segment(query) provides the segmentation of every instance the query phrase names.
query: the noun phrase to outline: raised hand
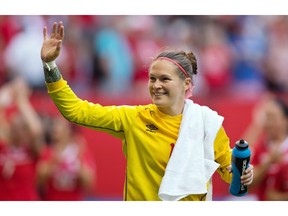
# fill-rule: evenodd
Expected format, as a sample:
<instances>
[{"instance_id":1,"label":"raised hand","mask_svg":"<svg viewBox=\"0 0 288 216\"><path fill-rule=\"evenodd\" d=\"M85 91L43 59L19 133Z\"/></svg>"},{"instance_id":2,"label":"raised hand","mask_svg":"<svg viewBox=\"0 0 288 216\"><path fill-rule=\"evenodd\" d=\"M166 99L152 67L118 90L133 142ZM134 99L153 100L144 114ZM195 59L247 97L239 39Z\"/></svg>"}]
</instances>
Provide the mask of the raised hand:
<instances>
[{"instance_id":1,"label":"raised hand","mask_svg":"<svg viewBox=\"0 0 288 216\"><path fill-rule=\"evenodd\" d=\"M46 25L43 29L44 40L42 45L41 52L41 59L45 62L49 62L53 61L59 56L61 49L62 45L62 41L64 38L64 27L62 22L60 21L59 23L55 22L53 24L52 32L49 38L47 33L47 29Z\"/></svg>"},{"instance_id":2,"label":"raised hand","mask_svg":"<svg viewBox=\"0 0 288 216\"><path fill-rule=\"evenodd\" d=\"M17 77L12 81L11 85L12 84L15 97L15 102L17 102L20 106L23 101L28 101L30 96L32 92L27 82L21 77Z\"/></svg>"}]
</instances>

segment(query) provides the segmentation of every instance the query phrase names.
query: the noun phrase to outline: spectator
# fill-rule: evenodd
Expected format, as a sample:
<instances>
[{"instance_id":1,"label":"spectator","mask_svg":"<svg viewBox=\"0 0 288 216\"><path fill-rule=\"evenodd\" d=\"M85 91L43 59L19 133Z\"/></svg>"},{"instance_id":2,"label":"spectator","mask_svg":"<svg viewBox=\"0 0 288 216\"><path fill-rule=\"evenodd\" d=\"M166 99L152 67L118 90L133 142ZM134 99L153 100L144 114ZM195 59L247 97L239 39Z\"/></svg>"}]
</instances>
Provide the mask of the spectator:
<instances>
[{"instance_id":1,"label":"spectator","mask_svg":"<svg viewBox=\"0 0 288 216\"><path fill-rule=\"evenodd\" d=\"M127 39L123 33L119 25L119 17L115 16L109 17L102 17L107 20L102 20L105 25L99 31L95 33L94 42L94 47L95 51L99 57L101 66L105 72L105 77L99 89L103 91L103 94L109 94L112 96L118 96L129 91L133 77L133 70L132 51ZM105 23L105 21L109 24Z\"/></svg>"},{"instance_id":2,"label":"spectator","mask_svg":"<svg viewBox=\"0 0 288 216\"><path fill-rule=\"evenodd\" d=\"M240 16L231 24L238 27L236 32L235 30L230 38L230 44L229 44L233 57L232 68L233 82L231 86L233 91L236 93L240 92L241 94L245 91L250 93L245 95L247 97L251 97L259 95L265 88L263 76L263 62L267 48L267 34L265 34L265 27L263 19L259 16ZM257 28L253 27L257 25Z\"/></svg>"},{"instance_id":3,"label":"spectator","mask_svg":"<svg viewBox=\"0 0 288 216\"><path fill-rule=\"evenodd\" d=\"M220 24L216 25L211 23L207 23L203 28L204 28L203 36L204 40L203 39L204 44L201 51L202 67L202 72L205 80L208 85L207 85L210 94L228 93L227 89L231 88L230 83L231 85L232 73L231 74L232 66L232 55L230 47L228 45L226 35L224 29Z\"/></svg>"},{"instance_id":4,"label":"spectator","mask_svg":"<svg viewBox=\"0 0 288 216\"><path fill-rule=\"evenodd\" d=\"M265 83L268 89L276 93L288 93L288 78L287 74L288 60L288 20L287 16L271 16L267 21L269 24L267 33L268 41L268 48L266 52L264 61L265 65L264 69L265 75Z\"/></svg>"},{"instance_id":5,"label":"spectator","mask_svg":"<svg viewBox=\"0 0 288 216\"><path fill-rule=\"evenodd\" d=\"M288 177L287 173L288 167L288 158L287 154L285 154L282 160L277 169L269 179L269 182L266 194L267 200L276 201L288 201ZM288 141L286 138L285 145L283 142L283 145L282 150L286 152L287 152Z\"/></svg>"},{"instance_id":6,"label":"spectator","mask_svg":"<svg viewBox=\"0 0 288 216\"><path fill-rule=\"evenodd\" d=\"M1 118L0 125L0 200L13 201L21 201L39 200L36 184L36 166L41 150L43 143L43 132L40 119L30 103L29 98L29 89L26 83L22 79L18 78L4 85L0 91L0 114ZM15 104L17 109L11 114L11 118L7 120L7 113L4 111Z\"/></svg>"},{"instance_id":7,"label":"spectator","mask_svg":"<svg viewBox=\"0 0 288 216\"><path fill-rule=\"evenodd\" d=\"M39 31L44 24L44 19L40 16L25 16L21 17L16 17L22 25L22 31L20 31L12 38L4 51L4 63L7 68L8 77L12 77L21 75L28 83L33 89L42 89L44 85L43 84L44 79L43 75L39 75L39 71L41 67L41 61L35 61L35 56L38 56L38 51L41 46L41 34L39 34ZM23 70L24 67L27 70Z\"/></svg>"},{"instance_id":8,"label":"spectator","mask_svg":"<svg viewBox=\"0 0 288 216\"><path fill-rule=\"evenodd\" d=\"M288 171L283 169L282 163L287 161L288 151L287 147L288 137L288 107L282 99L268 95L256 106L252 122L248 127L245 133L244 138L249 142L253 152L251 161L255 167L255 173L254 180L251 186L253 192L257 195L257 199L262 201L272 199L277 199L281 200L281 196L273 196L271 190L268 194L268 189L274 187L273 185L278 185L278 193L287 191L283 189L283 185L279 186L280 183L274 183L275 177L284 175ZM284 170L284 173L279 172ZM280 181L283 181L281 177Z\"/></svg>"},{"instance_id":9,"label":"spectator","mask_svg":"<svg viewBox=\"0 0 288 216\"><path fill-rule=\"evenodd\" d=\"M87 150L86 144L84 139L76 129L76 125L73 125L62 118L56 117L50 123L50 127L48 131L49 139L50 142L45 149L42 156L37 169L39 186L43 200L50 201L55 201L60 200L65 201L77 201L84 200L86 196L91 195L95 181L95 175L96 171L90 156Z\"/></svg>"},{"instance_id":10,"label":"spectator","mask_svg":"<svg viewBox=\"0 0 288 216\"><path fill-rule=\"evenodd\" d=\"M0 64L2 65L0 69L0 85L1 85L8 81L9 75L7 72L5 65L4 56L4 51L11 40L14 36L16 34L17 34L20 29L19 30L19 25L14 18L15 17L9 16L0 16L0 51L1 49L0 56Z\"/></svg>"}]
</instances>

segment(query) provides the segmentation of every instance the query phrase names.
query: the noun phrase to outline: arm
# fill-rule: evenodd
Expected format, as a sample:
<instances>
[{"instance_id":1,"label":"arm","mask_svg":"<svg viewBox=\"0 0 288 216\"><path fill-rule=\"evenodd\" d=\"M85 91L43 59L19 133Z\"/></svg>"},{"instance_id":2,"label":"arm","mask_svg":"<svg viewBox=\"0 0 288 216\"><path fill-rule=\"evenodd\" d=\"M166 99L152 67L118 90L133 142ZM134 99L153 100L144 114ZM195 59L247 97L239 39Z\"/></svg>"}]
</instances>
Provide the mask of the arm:
<instances>
[{"instance_id":1,"label":"arm","mask_svg":"<svg viewBox=\"0 0 288 216\"><path fill-rule=\"evenodd\" d=\"M27 135L31 136L31 146L32 151L35 156L38 156L42 147L44 141L43 136L43 132L42 123L40 119L40 118L30 102L29 98L30 90L28 86L24 80L20 78L15 79L13 82L15 94L15 101L20 112L29 130L30 134Z\"/></svg>"},{"instance_id":2,"label":"arm","mask_svg":"<svg viewBox=\"0 0 288 216\"><path fill-rule=\"evenodd\" d=\"M77 97L67 84L67 82L61 78L62 76L55 62L56 59L60 54L62 46L62 41L64 38L64 27L61 21L58 25L55 21L53 24L52 31L50 37L48 37L47 30L46 26L44 27L43 32L44 39L41 50L41 57L43 64L44 71L44 75L48 91L51 97L63 116L67 119L74 122L81 124L85 124L83 121L83 123L72 113L77 113L77 111L81 106L82 100ZM64 88L65 89L64 93L58 93L59 90Z\"/></svg>"},{"instance_id":3,"label":"arm","mask_svg":"<svg viewBox=\"0 0 288 216\"><path fill-rule=\"evenodd\" d=\"M76 170L72 171L74 176L76 174L80 184L83 189L89 191L93 188L95 180L95 169L94 164L90 157L88 150L85 144L85 139L77 134L78 135L72 134L65 135L70 137L66 141L66 138L58 143L57 142L53 144L53 148L48 148L44 151L43 156L38 164L37 169L37 178L39 186L44 186L51 177L55 176L55 170L59 169L59 168L63 162L63 156L61 156L66 150L67 145L78 143L78 147L79 147L77 155L78 159L77 160L77 167L79 165ZM64 149L60 146L64 144ZM77 170L77 174L73 173ZM66 158L67 163L69 159Z\"/></svg>"},{"instance_id":4,"label":"arm","mask_svg":"<svg viewBox=\"0 0 288 216\"><path fill-rule=\"evenodd\" d=\"M231 168L232 150L230 147L230 142L228 137L223 127L221 127L216 137L214 144L215 157L215 161L220 164L219 168L217 170L221 177L224 181L230 184L231 182L232 177ZM245 172L245 173L241 178L241 182L246 185L250 185L252 183L253 179L253 165L250 164L250 165Z\"/></svg>"},{"instance_id":5,"label":"arm","mask_svg":"<svg viewBox=\"0 0 288 216\"><path fill-rule=\"evenodd\" d=\"M119 132L123 132L119 112L120 109L114 106L109 106L105 107L98 104L94 104L82 99L78 98L69 86L65 80L63 80L60 72L55 63L56 58L59 56L62 45L62 41L64 38L64 27L61 21L57 26L57 24L55 21L50 37L48 38L46 26L43 31L44 37L44 41L41 50L41 57L44 67L44 74L48 92L50 96L61 113L68 120L84 126L111 133L112 134L118 136Z\"/></svg>"},{"instance_id":6,"label":"arm","mask_svg":"<svg viewBox=\"0 0 288 216\"><path fill-rule=\"evenodd\" d=\"M267 174L268 169L270 168L272 164L278 161L282 157L283 153L276 149L272 149L267 155L265 159L263 162L258 164L255 168L254 180L251 186L253 187L259 185Z\"/></svg>"},{"instance_id":7,"label":"arm","mask_svg":"<svg viewBox=\"0 0 288 216\"><path fill-rule=\"evenodd\" d=\"M81 165L79 175L81 184L83 188L84 189L88 191L92 189L94 184L95 180L94 170L93 170L88 166L85 164L81 163Z\"/></svg>"},{"instance_id":8,"label":"arm","mask_svg":"<svg viewBox=\"0 0 288 216\"><path fill-rule=\"evenodd\" d=\"M47 155L46 154L46 158L41 158L40 162L37 165L36 174L37 172L37 182L39 186L44 186L47 182L47 181L52 174L55 169L56 166L58 162L57 163L57 158L53 155L52 154L51 158L47 157ZM46 151L45 153L47 153Z\"/></svg>"},{"instance_id":9,"label":"arm","mask_svg":"<svg viewBox=\"0 0 288 216\"><path fill-rule=\"evenodd\" d=\"M80 165L79 176L80 182L84 190L89 191L91 191L93 188L96 178L96 171L95 173L96 168L90 157L90 155L87 149L86 148L86 144L85 140L81 137L78 137L77 140L79 141L80 145L79 144L80 148L79 157Z\"/></svg>"},{"instance_id":10,"label":"arm","mask_svg":"<svg viewBox=\"0 0 288 216\"><path fill-rule=\"evenodd\" d=\"M230 141L223 127L221 127L216 136L214 143L215 161L220 164L219 168L217 170L221 177L224 181L230 184L232 176L228 169L226 169L230 166L231 162L231 156L232 154L230 146Z\"/></svg>"},{"instance_id":11,"label":"arm","mask_svg":"<svg viewBox=\"0 0 288 216\"><path fill-rule=\"evenodd\" d=\"M267 193L266 191L266 196L269 201L288 201L288 192L281 192L274 189L268 189Z\"/></svg>"},{"instance_id":12,"label":"arm","mask_svg":"<svg viewBox=\"0 0 288 216\"><path fill-rule=\"evenodd\" d=\"M279 167L278 165L277 168L275 172L271 175L270 174L269 178L266 191L265 194L268 201L288 201L288 192L285 185L287 185L287 181L285 176L287 171L287 165L286 163L282 163Z\"/></svg>"},{"instance_id":13,"label":"arm","mask_svg":"<svg viewBox=\"0 0 288 216\"><path fill-rule=\"evenodd\" d=\"M288 192L285 192L277 190L273 188L269 188L266 193L267 200L272 201L288 201Z\"/></svg>"},{"instance_id":14,"label":"arm","mask_svg":"<svg viewBox=\"0 0 288 216\"><path fill-rule=\"evenodd\" d=\"M0 88L0 140L4 141L4 143L7 143L9 140L9 135L10 131L9 129L9 125L7 121L5 111L7 106L9 106L13 99L12 99L13 97L12 90L10 82L9 84L6 84Z\"/></svg>"},{"instance_id":15,"label":"arm","mask_svg":"<svg viewBox=\"0 0 288 216\"><path fill-rule=\"evenodd\" d=\"M270 100L271 100L271 96L267 95L265 95L256 105L253 109L252 114L252 119L250 123L244 132L243 136L242 137L249 143L249 147L253 150L255 147L255 146L263 134L265 122L266 120L266 114L267 106Z\"/></svg>"}]
</instances>

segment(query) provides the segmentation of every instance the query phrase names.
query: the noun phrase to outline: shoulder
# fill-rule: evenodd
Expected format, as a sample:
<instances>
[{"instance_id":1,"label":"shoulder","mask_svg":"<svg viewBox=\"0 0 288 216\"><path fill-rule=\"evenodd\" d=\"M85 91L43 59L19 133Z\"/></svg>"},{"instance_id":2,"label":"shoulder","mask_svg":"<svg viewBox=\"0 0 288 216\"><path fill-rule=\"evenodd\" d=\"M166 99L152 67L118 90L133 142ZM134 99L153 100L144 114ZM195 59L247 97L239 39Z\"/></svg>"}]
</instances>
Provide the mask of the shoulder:
<instances>
[{"instance_id":1,"label":"shoulder","mask_svg":"<svg viewBox=\"0 0 288 216\"><path fill-rule=\"evenodd\" d=\"M223 116L219 115L217 111L214 110L207 106L198 104L199 103L194 103L195 102L191 101L192 100L188 101L189 105L190 106L202 113L203 118L204 122L212 122L217 121L222 122L224 120Z\"/></svg>"},{"instance_id":2,"label":"shoulder","mask_svg":"<svg viewBox=\"0 0 288 216\"><path fill-rule=\"evenodd\" d=\"M212 114L213 113L214 115L218 115L218 113L216 111L205 105L201 105L192 101L191 99L187 99L185 102L188 106L194 108L192 109L196 109L200 111L201 110L204 115L208 114Z\"/></svg>"},{"instance_id":3,"label":"shoulder","mask_svg":"<svg viewBox=\"0 0 288 216\"><path fill-rule=\"evenodd\" d=\"M156 106L153 104L148 104L146 105L126 105L118 106L119 109L122 109L129 112L129 111L134 112L132 111L137 112L155 112Z\"/></svg>"},{"instance_id":4,"label":"shoulder","mask_svg":"<svg viewBox=\"0 0 288 216\"><path fill-rule=\"evenodd\" d=\"M219 115L217 111L214 110L207 106L203 105L202 107L201 105L201 109L204 116L213 117L211 116L216 117L223 117Z\"/></svg>"}]
</instances>

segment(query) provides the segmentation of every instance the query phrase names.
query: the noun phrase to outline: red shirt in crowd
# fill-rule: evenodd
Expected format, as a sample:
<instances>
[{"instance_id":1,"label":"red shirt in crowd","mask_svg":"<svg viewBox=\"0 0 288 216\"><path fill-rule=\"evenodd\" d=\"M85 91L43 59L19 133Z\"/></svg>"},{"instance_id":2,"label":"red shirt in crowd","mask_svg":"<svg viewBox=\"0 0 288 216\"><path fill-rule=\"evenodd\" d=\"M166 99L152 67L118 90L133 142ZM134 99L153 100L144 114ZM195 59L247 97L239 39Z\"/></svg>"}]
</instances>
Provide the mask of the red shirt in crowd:
<instances>
[{"instance_id":1,"label":"red shirt in crowd","mask_svg":"<svg viewBox=\"0 0 288 216\"><path fill-rule=\"evenodd\" d=\"M4 201L32 201L39 200L36 183L36 166L37 160L32 155L30 151L25 146L17 147L6 145L0 142L0 200Z\"/></svg>"},{"instance_id":2,"label":"red shirt in crowd","mask_svg":"<svg viewBox=\"0 0 288 216\"><path fill-rule=\"evenodd\" d=\"M85 154L79 160L78 154L79 156L79 149L77 144L69 144L65 149L57 160L57 163L54 164L55 167L45 186L44 187L43 200L52 201L78 201L84 199L83 189L80 183L79 174L80 167L80 163L82 163L82 166L92 166L91 162ZM50 147L46 147L41 158L41 161L49 161L53 160L54 154L54 150Z\"/></svg>"},{"instance_id":3,"label":"red shirt in crowd","mask_svg":"<svg viewBox=\"0 0 288 216\"><path fill-rule=\"evenodd\" d=\"M287 190L288 188L288 172L287 174L288 163L283 163L285 162L285 156L287 159L288 155L288 150L283 148L281 151L285 154L284 159L284 160L280 160L270 165L263 180L262 181L254 190L255 193L260 201L266 201L267 199L266 195L265 194L268 188L274 187L279 189L282 190ZM269 153L269 148L268 144L263 141L259 143L258 143L253 152L253 157L251 162L255 167L258 165L263 163L266 159Z\"/></svg>"}]
</instances>

